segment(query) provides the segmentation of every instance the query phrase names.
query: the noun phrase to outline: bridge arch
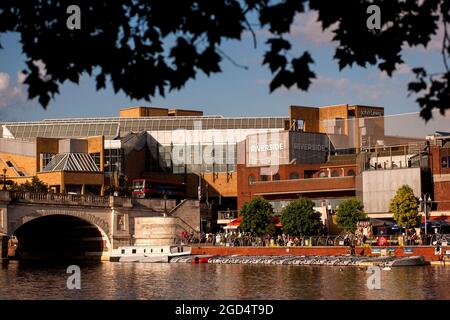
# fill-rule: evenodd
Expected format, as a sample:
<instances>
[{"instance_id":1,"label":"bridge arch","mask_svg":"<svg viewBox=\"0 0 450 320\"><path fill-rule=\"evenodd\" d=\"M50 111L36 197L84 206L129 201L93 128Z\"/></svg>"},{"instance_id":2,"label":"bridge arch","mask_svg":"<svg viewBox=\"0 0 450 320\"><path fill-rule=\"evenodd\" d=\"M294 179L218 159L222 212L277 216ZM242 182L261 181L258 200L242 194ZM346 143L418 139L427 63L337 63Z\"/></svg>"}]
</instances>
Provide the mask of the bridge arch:
<instances>
[{"instance_id":1,"label":"bridge arch","mask_svg":"<svg viewBox=\"0 0 450 320\"><path fill-rule=\"evenodd\" d=\"M109 223L104 219L81 210L47 209L45 210L37 210L31 213L25 214L16 220L9 232L17 237L19 242L17 253L17 258L64 258L89 259L96 260L108 258L111 247L111 238Z\"/></svg>"}]
</instances>

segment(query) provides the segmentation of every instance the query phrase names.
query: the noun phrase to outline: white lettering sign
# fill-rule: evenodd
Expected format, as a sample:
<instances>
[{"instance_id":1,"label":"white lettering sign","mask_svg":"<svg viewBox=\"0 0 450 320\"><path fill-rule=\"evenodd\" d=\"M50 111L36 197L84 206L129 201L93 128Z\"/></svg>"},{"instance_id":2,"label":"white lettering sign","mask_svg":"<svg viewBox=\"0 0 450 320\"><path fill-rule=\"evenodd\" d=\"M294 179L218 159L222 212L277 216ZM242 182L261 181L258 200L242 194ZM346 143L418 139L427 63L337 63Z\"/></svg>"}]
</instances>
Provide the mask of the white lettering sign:
<instances>
[{"instance_id":1,"label":"white lettering sign","mask_svg":"<svg viewBox=\"0 0 450 320\"><path fill-rule=\"evenodd\" d=\"M363 117L370 116L368 117L373 116L383 116L383 112L382 111L368 110L361 110L361 116Z\"/></svg>"},{"instance_id":2,"label":"white lettering sign","mask_svg":"<svg viewBox=\"0 0 450 320\"><path fill-rule=\"evenodd\" d=\"M293 147L296 149L308 151L325 151L327 150L326 146L322 145L312 144L308 144L294 143Z\"/></svg>"},{"instance_id":3,"label":"white lettering sign","mask_svg":"<svg viewBox=\"0 0 450 320\"><path fill-rule=\"evenodd\" d=\"M277 144L270 144L254 145L250 146L250 152L260 152L273 151L277 151L284 150L284 145L283 143L279 143Z\"/></svg>"}]
</instances>

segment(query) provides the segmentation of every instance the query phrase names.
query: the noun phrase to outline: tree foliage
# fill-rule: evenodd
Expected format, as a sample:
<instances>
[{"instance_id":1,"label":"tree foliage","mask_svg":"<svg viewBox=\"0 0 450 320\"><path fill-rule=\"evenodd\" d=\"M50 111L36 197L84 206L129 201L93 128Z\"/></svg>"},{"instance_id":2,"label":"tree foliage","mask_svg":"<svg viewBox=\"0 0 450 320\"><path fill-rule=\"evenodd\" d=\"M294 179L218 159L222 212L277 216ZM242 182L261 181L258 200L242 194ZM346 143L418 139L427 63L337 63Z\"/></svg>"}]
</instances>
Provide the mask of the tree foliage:
<instances>
[{"instance_id":1,"label":"tree foliage","mask_svg":"<svg viewBox=\"0 0 450 320\"><path fill-rule=\"evenodd\" d=\"M390 203L389 210L393 213L394 219L400 227L412 226L416 226L419 222L419 217L418 213L419 205L419 200L415 196L413 190L408 185L404 185L398 189L395 195L392 199Z\"/></svg>"},{"instance_id":2,"label":"tree foliage","mask_svg":"<svg viewBox=\"0 0 450 320\"><path fill-rule=\"evenodd\" d=\"M252 235L261 236L267 233L272 234L275 229L273 218L273 209L270 203L266 200L260 197L255 197L248 202L244 204L241 210L240 214L243 218L240 224L240 228L245 232L250 232Z\"/></svg>"},{"instance_id":3,"label":"tree foliage","mask_svg":"<svg viewBox=\"0 0 450 320\"><path fill-rule=\"evenodd\" d=\"M348 232L355 232L357 223L359 221L367 219L367 215L363 212L363 205L360 200L354 199L346 199L339 203L339 206L337 210L336 216L336 220L339 227L344 230Z\"/></svg>"},{"instance_id":4,"label":"tree foliage","mask_svg":"<svg viewBox=\"0 0 450 320\"><path fill-rule=\"evenodd\" d=\"M59 91L59 86L66 81L78 83L83 72L95 77L97 90L104 88L109 79L115 92L123 91L129 98L149 100L156 95L164 96L168 91L180 89L200 71L207 75L220 72L223 59L233 60L220 47L227 40L241 41L245 32L253 34L256 48L256 28L268 31L270 35L266 43L267 48L261 63L268 66L273 75L270 85L270 92L282 87L290 88L294 86L302 90L307 90L316 75L310 66L315 62L308 51L298 52L293 49L288 37L297 14L307 11L317 11L323 29L333 32L336 48L334 57L342 70L355 64L360 66L375 65L390 76L402 61L402 52L406 47L427 46L441 24L444 28L444 37L442 43L443 71L431 74L418 65L414 70L418 80L409 84L408 91L419 95L417 101L422 108L421 116L430 119L432 109L437 108L443 113L450 105L449 83L450 75L446 59L450 54L450 39L447 25L450 21L450 2L445 0L407 0L401 1L379 0L351 0L343 1L301 0L127 0L116 1L106 0L87 1L75 0L1 0L0 5L0 33L16 32L20 34L23 52L26 57L26 82L30 99L37 97L44 108ZM381 8L382 30L370 30L365 26L368 18L367 8L374 3ZM70 30L66 27L67 9L71 5L78 5L81 10L81 30Z\"/></svg>"},{"instance_id":5,"label":"tree foliage","mask_svg":"<svg viewBox=\"0 0 450 320\"><path fill-rule=\"evenodd\" d=\"M314 210L314 204L311 200L304 198L300 198L291 202L283 209L281 217L282 229L284 233L291 235L309 236L318 235L320 231L321 227L321 221L320 223L321 214Z\"/></svg>"},{"instance_id":6,"label":"tree foliage","mask_svg":"<svg viewBox=\"0 0 450 320\"><path fill-rule=\"evenodd\" d=\"M13 183L10 188L11 191L27 192L38 193L44 193L48 192L48 187L49 186L42 181L36 176L32 176L31 182L27 180L25 183L21 184Z\"/></svg>"}]
</instances>

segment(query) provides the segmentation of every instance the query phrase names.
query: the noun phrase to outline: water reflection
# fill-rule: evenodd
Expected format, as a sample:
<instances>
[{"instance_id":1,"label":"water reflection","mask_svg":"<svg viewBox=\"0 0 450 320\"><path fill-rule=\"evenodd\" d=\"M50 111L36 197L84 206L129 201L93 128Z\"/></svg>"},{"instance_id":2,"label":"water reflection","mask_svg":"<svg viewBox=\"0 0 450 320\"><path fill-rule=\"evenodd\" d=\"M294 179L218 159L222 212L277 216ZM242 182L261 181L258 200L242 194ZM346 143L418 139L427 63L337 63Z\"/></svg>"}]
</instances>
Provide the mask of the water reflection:
<instances>
[{"instance_id":1,"label":"water reflection","mask_svg":"<svg viewBox=\"0 0 450 320\"><path fill-rule=\"evenodd\" d=\"M353 299L450 299L450 292L448 284L450 279L450 268L440 267L424 267L394 268L389 271L381 271L381 290L368 290L365 283L369 275L363 267L343 267L272 265L256 265L168 264L110 263L95 263L80 265L82 273L81 290L68 290L66 286L67 276L66 269L69 264L43 264L11 262L8 266L3 266L0 270L0 299Z\"/></svg>"}]
</instances>

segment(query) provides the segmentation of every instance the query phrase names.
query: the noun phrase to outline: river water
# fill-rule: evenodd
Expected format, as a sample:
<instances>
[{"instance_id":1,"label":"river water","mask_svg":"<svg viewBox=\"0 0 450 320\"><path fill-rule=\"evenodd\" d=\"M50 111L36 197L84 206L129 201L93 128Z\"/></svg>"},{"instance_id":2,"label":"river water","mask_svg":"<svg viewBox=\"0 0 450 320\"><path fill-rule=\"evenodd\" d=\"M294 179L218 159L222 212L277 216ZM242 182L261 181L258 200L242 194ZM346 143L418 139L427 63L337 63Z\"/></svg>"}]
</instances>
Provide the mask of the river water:
<instances>
[{"instance_id":1,"label":"river water","mask_svg":"<svg viewBox=\"0 0 450 320\"><path fill-rule=\"evenodd\" d=\"M353 299L450 299L450 268L433 266L393 268L381 271L381 290L370 290L366 287L369 275L364 267L343 267L272 265L199 264L174 263L170 264L119 263L108 262L85 264L80 264L81 276L81 290L68 290L66 284L69 276L66 272L67 264L51 264L21 263L14 261L0 268L0 299Z\"/></svg>"}]
</instances>

